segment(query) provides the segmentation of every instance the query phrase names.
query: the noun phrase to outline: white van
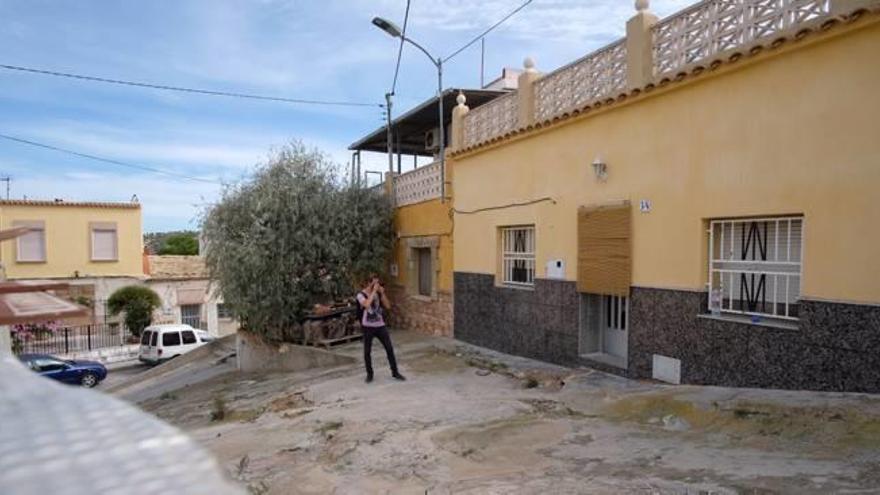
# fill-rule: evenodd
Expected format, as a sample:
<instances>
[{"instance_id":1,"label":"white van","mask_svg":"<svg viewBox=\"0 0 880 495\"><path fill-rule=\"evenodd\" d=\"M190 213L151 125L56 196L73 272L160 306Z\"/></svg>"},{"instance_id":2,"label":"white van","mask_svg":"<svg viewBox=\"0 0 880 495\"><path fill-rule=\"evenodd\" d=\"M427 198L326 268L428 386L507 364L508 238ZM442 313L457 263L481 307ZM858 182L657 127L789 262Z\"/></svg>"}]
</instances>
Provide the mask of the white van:
<instances>
[{"instance_id":1,"label":"white van","mask_svg":"<svg viewBox=\"0 0 880 495\"><path fill-rule=\"evenodd\" d=\"M142 334L138 357L140 361L150 364L156 364L191 351L205 344L209 339L205 331L197 330L186 324L165 324L146 327Z\"/></svg>"}]
</instances>

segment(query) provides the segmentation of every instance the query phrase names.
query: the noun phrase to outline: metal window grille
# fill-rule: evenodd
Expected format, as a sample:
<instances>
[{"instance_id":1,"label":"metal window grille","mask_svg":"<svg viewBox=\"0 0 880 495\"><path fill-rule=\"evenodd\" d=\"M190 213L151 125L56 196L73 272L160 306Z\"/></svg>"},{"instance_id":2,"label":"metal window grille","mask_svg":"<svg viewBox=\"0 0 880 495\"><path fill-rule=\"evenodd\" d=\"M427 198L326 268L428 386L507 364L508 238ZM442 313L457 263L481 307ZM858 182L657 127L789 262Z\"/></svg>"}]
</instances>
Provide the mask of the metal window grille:
<instances>
[{"instance_id":1,"label":"metal window grille","mask_svg":"<svg viewBox=\"0 0 880 495\"><path fill-rule=\"evenodd\" d=\"M618 330L627 330L627 308L628 298L624 296L618 296L606 295L602 297L605 308L605 312L606 328Z\"/></svg>"},{"instance_id":2,"label":"metal window grille","mask_svg":"<svg viewBox=\"0 0 880 495\"><path fill-rule=\"evenodd\" d=\"M526 227L509 227L501 229L502 239L502 282L507 285L522 286L534 286L535 264L535 230L533 226Z\"/></svg>"},{"instance_id":3,"label":"metal window grille","mask_svg":"<svg viewBox=\"0 0 880 495\"><path fill-rule=\"evenodd\" d=\"M195 304L197 305L180 305L181 317L181 323L189 325L194 328L202 328L201 313L201 305Z\"/></svg>"},{"instance_id":4,"label":"metal window grille","mask_svg":"<svg viewBox=\"0 0 880 495\"><path fill-rule=\"evenodd\" d=\"M718 220L710 221L709 260L709 311L772 317L793 320L798 319L800 290L802 271L802 249L803 217L773 217L769 218Z\"/></svg>"}]
</instances>

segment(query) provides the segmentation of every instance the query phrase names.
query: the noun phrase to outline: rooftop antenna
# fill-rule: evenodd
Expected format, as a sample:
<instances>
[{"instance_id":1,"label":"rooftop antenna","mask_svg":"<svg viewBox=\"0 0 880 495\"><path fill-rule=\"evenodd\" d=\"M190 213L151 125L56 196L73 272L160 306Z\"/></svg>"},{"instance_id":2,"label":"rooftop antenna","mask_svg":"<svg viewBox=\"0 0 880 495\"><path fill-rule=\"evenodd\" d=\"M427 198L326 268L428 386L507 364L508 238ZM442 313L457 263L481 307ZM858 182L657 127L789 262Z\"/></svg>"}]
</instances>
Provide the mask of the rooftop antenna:
<instances>
[{"instance_id":1,"label":"rooftop antenna","mask_svg":"<svg viewBox=\"0 0 880 495\"><path fill-rule=\"evenodd\" d=\"M481 89L485 88L484 83L484 73L485 51L485 37L481 37L481 48L480 71L480 87Z\"/></svg>"}]
</instances>

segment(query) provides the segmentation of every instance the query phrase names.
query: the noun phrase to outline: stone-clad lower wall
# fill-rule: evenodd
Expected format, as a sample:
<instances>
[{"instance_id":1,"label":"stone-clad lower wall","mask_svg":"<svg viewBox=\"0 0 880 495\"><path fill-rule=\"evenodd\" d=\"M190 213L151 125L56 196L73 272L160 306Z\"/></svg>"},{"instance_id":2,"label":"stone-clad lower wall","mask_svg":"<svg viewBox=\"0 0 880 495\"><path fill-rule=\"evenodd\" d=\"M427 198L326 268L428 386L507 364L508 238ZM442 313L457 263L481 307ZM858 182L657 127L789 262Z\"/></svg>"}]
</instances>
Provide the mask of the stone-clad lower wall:
<instances>
[{"instance_id":1,"label":"stone-clad lower wall","mask_svg":"<svg viewBox=\"0 0 880 495\"><path fill-rule=\"evenodd\" d=\"M534 290L497 287L493 275L457 272L454 274L455 324L455 337L460 340L508 353L542 360L559 364L578 364L578 295L573 282L536 279Z\"/></svg>"},{"instance_id":2,"label":"stone-clad lower wall","mask_svg":"<svg viewBox=\"0 0 880 495\"><path fill-rule=\"evenodd\" d=\"M786 329L706 317L707 293L663 289L631 288L627 371L579 359L579 296L574 282L537 279L533 290L497 287L493 275L456 272L454 276L454 336L460 340L508 353L566 365L584 364L636 378L652 378L652 355L657 354L681 360L681 382L690 384L789 389L865 392L880 393L880 307L804 300L800 304L801 318L796 328Z\"/></svg>"},{"instance_id":3,"label":"stone-clad lower wall","mask_svg":"<svg viewBox=\"0 0 880 495\"><path fill-rule=\"evenodd\" d=\"M706 312L707 293L633 287L631 294L629 345L629 376L650 379L653 353L681 359L681 383L745 387L865 392L880 392L880 307L802 300L801 317L796 329L784 329L699 317Z\"/></svg>"},{"instance_id":4,"label":"stone-clad lower wall","mask_svg":"<svg viewBox=\"0 0 880 495\"><path fill-rule=\"evenodd\" d=\"M453 331L453 299L451 294L444 292L438 292L437 297L432 299L410 295L402 286L394 286L389 292L392 308L389 314L389 325L395 328L401 328L414 331L428 335L452 337Z\"/></svg>"}]
</instances>

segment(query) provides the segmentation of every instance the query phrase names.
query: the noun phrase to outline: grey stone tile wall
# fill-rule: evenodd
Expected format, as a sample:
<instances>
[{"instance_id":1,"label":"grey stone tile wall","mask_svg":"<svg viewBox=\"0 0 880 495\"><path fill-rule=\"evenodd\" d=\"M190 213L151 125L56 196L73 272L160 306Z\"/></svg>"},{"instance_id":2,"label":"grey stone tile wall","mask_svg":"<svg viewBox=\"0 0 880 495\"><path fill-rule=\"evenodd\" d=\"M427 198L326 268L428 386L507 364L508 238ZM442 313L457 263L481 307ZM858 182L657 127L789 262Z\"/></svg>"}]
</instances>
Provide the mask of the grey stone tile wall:
<instances>
[{"instance_id":1,"label":"grey stone tile wall","mask_svg":"<svg viewBox=\"0 0 880 495\"><path fill-rule=\"evenodd\" d=\"M862 392L880 392L880 306L833 303L804 300L800 303L801 316L796 329L781 329L741 322L722 321L697 317L705 313L707 294L700 292L639 288L633 287L631 295L631 322L629 330L629 376L650 379L653 353L682 360L682 383L743 387Z\"/></svg>"},{"instance_id":2,"label":"grey stone tile wall","mask_svg":"<svg viewBox=\"0 0 880 495\"><path fill-rule=\"evenodd\" d=\"M540 279L536 279L534 289L496 287L494 275L459 272L454 272L454 334L457 339L510 354L533 358L564 365L572 365L578 363L578 295L574 282Z\"/></svg>"}]
</instances>

